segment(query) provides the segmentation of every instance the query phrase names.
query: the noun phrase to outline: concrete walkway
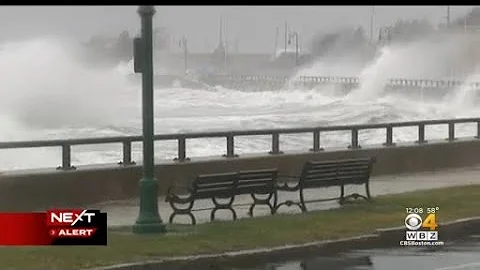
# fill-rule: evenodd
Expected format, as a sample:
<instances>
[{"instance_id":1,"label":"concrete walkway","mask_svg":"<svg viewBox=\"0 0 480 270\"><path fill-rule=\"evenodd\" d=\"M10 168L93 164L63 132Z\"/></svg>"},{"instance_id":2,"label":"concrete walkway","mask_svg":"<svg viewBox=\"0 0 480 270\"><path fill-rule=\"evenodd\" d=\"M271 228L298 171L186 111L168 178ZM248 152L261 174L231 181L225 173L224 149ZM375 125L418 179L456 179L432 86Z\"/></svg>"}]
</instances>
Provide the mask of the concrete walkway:
<instances>
[{"instance_id":1,"label":"concrete walkway","mask_svg":"<svg viewBox=\"0 0 480 270\"><path fill-rule=\"evenodd\" d=\"M417 190L422 190L443 187L476 184L480 184L480 166L476 167L460 168L449 170L399 175L395 175L372 177L371 182L371 192L372 196L407 192ZM138 200L132 200L128 201L123 201L107 202L91 206L88 208L99 209L108 213L108 218L109 226L118 226L131 225L134 223L138 213ZM339 192L339 188L326 188L328 189L309 190L305 192L306 199L314 199L338 196ZM248 207L241 204L249 204L251 200L250 196L238 196L234 203L242 205L235 207L239 218L247 218ZM160 214L166 223L172 211L168 203L164 202L164 197L159 197L159 204ZM310 210L318 210L339 207L337 202L327 202L313 203L306 206ZM195 211L194 214L198 223L208 222L210 213L209 209L202 211ZM281 192L279 195L279 203L288 200L298 200L298 192ZM279 210L279 213L301 213L297 206L290 207L284 206ZM227 220L231 219L231 214L227 211L217 211L217 218L221 220ZM352 192L357 192L364 195L365 189L363 186L353 186L346 189L347 193ZM255 209L255 216L269 214L268 208L261 206ZM200 201L195 203L195 208L203 208L213 206L209 201ZM188 217L176 216L175 222L180 223L190 222Z\"/></svg>"}]
</instances>

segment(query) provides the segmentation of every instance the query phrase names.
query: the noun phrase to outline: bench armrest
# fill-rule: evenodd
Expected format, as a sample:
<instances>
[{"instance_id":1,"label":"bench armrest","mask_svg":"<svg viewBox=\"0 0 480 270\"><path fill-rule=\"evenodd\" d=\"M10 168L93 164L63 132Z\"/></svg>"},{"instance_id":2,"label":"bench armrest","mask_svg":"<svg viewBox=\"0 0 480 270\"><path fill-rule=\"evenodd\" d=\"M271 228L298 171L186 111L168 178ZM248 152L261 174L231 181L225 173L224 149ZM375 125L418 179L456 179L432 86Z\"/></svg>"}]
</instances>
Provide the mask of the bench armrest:
<instances>
[{"instance_id":1,"label":"bench armrest","mask_svg":"<svg viewBox=\"0 0 480 270\"><path fill-rule=\"evenodd\" d=\"M170 202L181 203L181 204L190 202L193 198L193 191L190 187L178 186L170 186L167 191L167 193L165 198L165 202ZM186 197L180 197L180 196L176 194L175 190L183 190L188 192L188 196Z\"/></svg>"},{"instance_id":2,"label":"bench armrest","mask_svg":"<svg viewBox=\"0 0 480 270\"><path fill-rule=\"evenodd\" d=\"M299 184L298 179L301 177L297 176L289 175L283 175L281 174L276 178L281 181L279 181L276 186L277 190L282 191L297 191L299 188ZM296 185L292 186L289 186L287 182L281 180L297 180L297 181Z\"/></svg>"},{"instance_id":3,"label":"bench armrest","mask_svg":"<svg viewBox=\"0 0 480 270\"><path fill-rule=\"evenodd\" d=\"M297 184L293 186L289 186L288 183L284 182L280 183L277 183L276 189L279 191L297 191L299 188L300 184L298 182Z\"/></svg>"}]
</instances>

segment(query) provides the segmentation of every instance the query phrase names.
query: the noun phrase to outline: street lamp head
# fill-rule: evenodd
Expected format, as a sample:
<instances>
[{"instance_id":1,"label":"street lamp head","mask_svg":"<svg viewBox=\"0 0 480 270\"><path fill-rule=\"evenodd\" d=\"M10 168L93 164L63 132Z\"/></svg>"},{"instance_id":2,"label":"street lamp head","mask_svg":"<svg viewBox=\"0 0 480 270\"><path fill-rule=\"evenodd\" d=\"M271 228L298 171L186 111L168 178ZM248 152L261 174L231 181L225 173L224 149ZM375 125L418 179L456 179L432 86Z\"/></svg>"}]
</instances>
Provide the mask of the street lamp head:
<instances>
[{"instance_id":1,"label":"street lamp head","mask_svg":"<svg viewBox=\"0 0 480 270\"><path fill-rule=\"evenodd\" d=\"M143 17L144 16L152 16L154 15L156 11L154 6L139 6L139 8L137 10L138 14Z\"/></svg>"}]
</instances>

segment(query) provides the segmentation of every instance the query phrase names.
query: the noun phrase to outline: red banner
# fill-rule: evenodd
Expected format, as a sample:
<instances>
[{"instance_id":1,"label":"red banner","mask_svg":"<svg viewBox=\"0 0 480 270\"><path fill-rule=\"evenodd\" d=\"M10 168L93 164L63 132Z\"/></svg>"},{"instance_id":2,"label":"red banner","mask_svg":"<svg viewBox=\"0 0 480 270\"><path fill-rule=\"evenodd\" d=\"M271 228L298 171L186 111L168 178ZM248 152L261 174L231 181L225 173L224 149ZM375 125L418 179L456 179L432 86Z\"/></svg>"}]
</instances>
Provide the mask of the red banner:
<instances>
[{"instance_id":1,"label":"red banner","mask_svg":"<svg viewBox=\"0 0 480 270\"><path fill-rule=\"evenodd\" d=\"M47 226L47 222L45 213L0 213L0 245L51 245L54 240L54 237L50 236Z\"/></svg>"},{"instance_id":2,"label":"red banner","mask_svg":"<svg viewBox=\"0 0 480 270\"><path fill-rule=\"evenodd\" d=\"M79 209L64 209L60 210L52 210L42 213L0 213L0 246L13 245L21 246L30 245L107 245L107 215L97 210Z\"/></svg>"}]
</instances>

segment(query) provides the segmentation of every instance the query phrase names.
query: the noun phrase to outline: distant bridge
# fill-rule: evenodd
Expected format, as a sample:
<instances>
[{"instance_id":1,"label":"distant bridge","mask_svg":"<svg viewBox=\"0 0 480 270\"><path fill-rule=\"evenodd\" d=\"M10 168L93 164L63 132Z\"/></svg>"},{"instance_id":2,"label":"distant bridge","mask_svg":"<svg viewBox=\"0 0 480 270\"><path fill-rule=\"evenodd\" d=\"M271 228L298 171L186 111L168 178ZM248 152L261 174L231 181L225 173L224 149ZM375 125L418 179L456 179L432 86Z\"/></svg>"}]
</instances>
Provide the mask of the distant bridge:
<instances>
[{"instance_id":1,"label":"distant bridge","mask_svg":"<svg viewBox=\"0 0 480 270\"><path fill-rule=\"evenodd\" d=\"M331 85L340 86L340 90L349 91L360 86L360 79L357 77L344 77L322 76L303 76L293 79L291 77L279 76L240 75L212 75L203 79L207 84L214 85L220 85L229 88L236 89L241 88L268 89L280 89L289 85L295 87L311 88L322 85L326 86ZM412 79L392 78L385 81L385 88L388 90L436 90L444 92L451 89L461 86L469 86L473 88L480 88L480 82L467 82L459 80L438 80L416 79Z\"/></svg>"}]
</instances>

